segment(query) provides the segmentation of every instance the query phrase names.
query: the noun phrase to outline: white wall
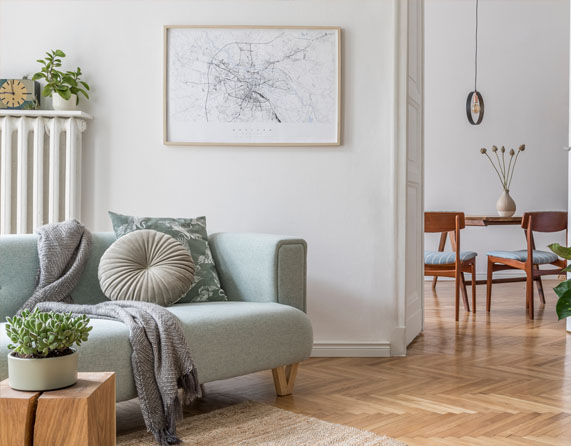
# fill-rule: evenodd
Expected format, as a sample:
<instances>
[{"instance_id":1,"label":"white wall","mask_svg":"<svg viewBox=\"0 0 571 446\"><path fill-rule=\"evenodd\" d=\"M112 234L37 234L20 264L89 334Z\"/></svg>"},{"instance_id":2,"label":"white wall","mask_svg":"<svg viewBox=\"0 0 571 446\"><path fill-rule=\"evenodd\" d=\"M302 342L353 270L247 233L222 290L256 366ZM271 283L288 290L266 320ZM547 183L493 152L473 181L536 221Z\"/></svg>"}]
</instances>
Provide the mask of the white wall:
<instances>
[{"instance_id":1,"label":"white wall","mask_svg":"<svg viewBox=\"0 0 571 446\"><path fill-rule=\"evenodd\" d=\"M253 231L290 234L304 237L309 243L308 308L314 327L316 342L373 343L390 340L396 322L395 281L391 269L394 241L394 195L392 102L395 67L393 0L376 0L340 0L274 1L267 0L219 1L18 1L0 1L0 73L2 77L20 76L38 69L35 61L49 48L59 48L68 53L67 63L81 66L93 88L93 100L82 107L96 117L87 130L85 143L83 212L85 223L95 231L109 230L108 209L127 214L163 216L207 216L210 231ZM163 28L164 24L334 25L343 27L343 143L342 147L301 148L166 147L162 145L162 74Z\"/></svg>"},{"instance_id":2,"label":"white wall","mask_svg":"<svg viewBox=\"0 0 571 446\"><path fill-rule=\"evenodd\" d=\"M479 153L479 148L505 145L507 149L526 143L527 150L520 156L510 192L517 205L517 215L533 210L567 210L567 152L561 151L568 141L569 61L569 0L480 0L478 87L485 99L485 115L481 125L473 126L468 123L465 112L465 98L474 85L474 1L442 0L427 0L425 7L425 210L457 210L474 215L482 214L496 215L495 204L501 192L501 185L487 159ZM477 275L486 273L486 251L493 249L521 249L525 247L523 232L516 226L490 228L470 228L462 233L462 249L478 251ZM536 238L538 248L542 249L555 238L551 235ZM426 249L437 249L437 236L426 236Z\"/></svg>"}]
</instances>

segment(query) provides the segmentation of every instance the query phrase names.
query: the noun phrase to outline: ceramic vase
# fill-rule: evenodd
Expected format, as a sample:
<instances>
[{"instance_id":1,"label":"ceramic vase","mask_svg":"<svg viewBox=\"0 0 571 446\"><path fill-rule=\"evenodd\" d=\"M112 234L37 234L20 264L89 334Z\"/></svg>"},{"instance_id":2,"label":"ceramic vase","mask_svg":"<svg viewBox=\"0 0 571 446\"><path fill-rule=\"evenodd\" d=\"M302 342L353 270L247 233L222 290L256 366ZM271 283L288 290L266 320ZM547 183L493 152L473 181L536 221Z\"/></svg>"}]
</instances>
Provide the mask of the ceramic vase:
<instances>
[{"instance_id":1,"label":"ceramic vase","mask_svg":"<svg viewBox=\"0 0 571 446\"><path fill-rule=\"evenodd\" d=\"M515 214L516 209L516 205L509 193L510 190L504 189L498 200L497 199L496 208L499 216L504 217L510 217Z\"/></svg>"},{"instance_id":2,"label":"ceramic vase","mask_svg":"<svg viewBox=\"0 0 571 446\"><path fill-rule=\"evenodd\" d=\"M67 387L77 383L78 365L78 352L72 349L74 353L63 356L48 358L28 359L15 357L13 353L8 354L8 364L9 386L17 390L28 391L44 391Z\"/></svg>"},{"instance_id":3,"label":"ceramic vase","mask_svg":"<svg viewBox=\"0 0 571 446\"><path fill-rule=\"evenodd\" d=\"M70 99L66 100L58 94L54 93L52 96L52 105L54 110L59 111L72 111L77 110L77 95L71 95Z\"/></svg>"}]
</instances>

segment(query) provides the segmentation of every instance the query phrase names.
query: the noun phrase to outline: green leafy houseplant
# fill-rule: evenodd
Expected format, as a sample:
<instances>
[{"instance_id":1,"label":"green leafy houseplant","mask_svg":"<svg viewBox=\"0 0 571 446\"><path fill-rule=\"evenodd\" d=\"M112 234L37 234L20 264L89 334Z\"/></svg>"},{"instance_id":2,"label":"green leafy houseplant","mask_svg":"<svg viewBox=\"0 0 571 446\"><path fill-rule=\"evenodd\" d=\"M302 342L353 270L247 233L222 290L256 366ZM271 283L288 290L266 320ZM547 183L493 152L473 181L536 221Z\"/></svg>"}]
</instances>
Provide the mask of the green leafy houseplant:
<instances>
[{"instance_id":1,"label":"green leafy houseplant","mask_svg":"<svg viewBox=\"0 0 571 446\"><path fill-rule=\"evenodd\" d=\"M46 97L51 96L56 93L64 99L69 100L74 95L76 95L76 104L79 104L79 92L87 99L90 99L87 91L91 90L88 84L80 79L82 73L80 67L77 67L75 71L68 71L62 72L57 69L62 66L62 58L66 56L64 52L58 49L46 53L46 58L37 60L42 66L41 70L33 75L32 80L38 80L43 79L46 83L42 91L42 96Z\"/></svg>"},{"instance_id":2,"label":"green leafy houseplant","mask_svg":"<svg viewBox=\"0 0 571 446\"><path fill-rule=\"evenodd\" d=\"M556 305L556 310L559 320L566 318L571 316L571 279L562 282L553 289L559 298ZM555 243L548 246L552 251L559 256L567 260L571 260L571 247L564 247L557 243ZM571 264L561 271L563 272L567 272L571 271Z\"/></svg>"},{"instance_id":3,"label":"green leafy houseplant","mask_svg":"<svg viewBox=\"0 0 571 446\"><path fill-rule=\"evenodd\" d=\"M89 333L93 328L89 325L90 320L85 314L74 318L71 313L41 312L36 308L34 311L24 310L20 316L7 317L6 331L9 338L13 343L8 345L9 349L14 350L14 355L20 358L45 358L62 356L72 353L71 347L75 344L80 345L88 339Z\"/></svg>"}]
</instances>

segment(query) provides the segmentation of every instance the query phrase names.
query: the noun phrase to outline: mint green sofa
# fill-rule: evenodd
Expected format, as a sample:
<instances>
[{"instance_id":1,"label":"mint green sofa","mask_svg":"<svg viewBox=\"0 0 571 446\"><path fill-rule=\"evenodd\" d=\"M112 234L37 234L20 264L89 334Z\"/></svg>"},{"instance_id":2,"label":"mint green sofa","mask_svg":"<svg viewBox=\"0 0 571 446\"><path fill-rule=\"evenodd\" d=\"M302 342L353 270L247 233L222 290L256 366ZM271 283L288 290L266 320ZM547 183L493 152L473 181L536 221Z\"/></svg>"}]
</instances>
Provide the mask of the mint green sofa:
<instances>
[{"instance_id":1,"label":"mint green sofa","mask_svg":"<svg viewBox=\"0 0 571 446\"><path fill-rule=\"evenodd\" d=\"M299 363L308 357L311 351L313 339L311 323L306 315L306 243L302 239L265 234L217 233L210 237L211 247L223 287L231 301L177 304L168 308L180 319L197 367L200 383L206 383L273 368L277 394L291 394L296 367L284 367ZM115 371L117 380L117 402L137 397L131 366L131 351L127 328L120 322L92 319L93 328L89 341L79 348L79 371ZM13 314L32 293L38 268L37 251L37 237L33 235L6 235L0 237L0 321ZM76 303L84 304L101 302L106 300L99 286L97 271L100 257L116 238L113 233L94 233L92 250L84 274L72 295ZM7 378L8 341L2 321L0 325L0 381ZM286 371L292 375L289 382Z\"/></svg>"}]
</instances>

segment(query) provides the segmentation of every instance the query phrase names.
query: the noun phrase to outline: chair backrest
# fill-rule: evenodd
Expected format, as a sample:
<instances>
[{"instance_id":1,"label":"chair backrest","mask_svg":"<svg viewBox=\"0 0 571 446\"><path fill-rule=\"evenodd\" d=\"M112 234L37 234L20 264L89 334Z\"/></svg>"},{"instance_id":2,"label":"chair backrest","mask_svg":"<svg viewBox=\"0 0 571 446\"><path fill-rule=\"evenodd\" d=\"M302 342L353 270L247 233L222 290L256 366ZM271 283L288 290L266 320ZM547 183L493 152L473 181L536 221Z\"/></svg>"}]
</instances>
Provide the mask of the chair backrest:
<instances>
[{"instance_id":1,"label":"chair backrest","mask_svg":"<svg viewBox=\"0 0 571 446\"><path fill-rule=\"evenodd\" d=\"M424 231L428 233L439 232L448 232L456 230L456 218L458 215L459 224L458 229L465 229L465 218L463 212L425 212Z\"/></svg>"},{"instance_id":2,"label":"chair backrest","mask_svg":"<svg viewBox=\"0 0 571 446\"><path fill-rule=\"evenodd\" d=\"M559 211L550 211L546 212L532 212L524 213L522 220L522 228L537 232L559 232L567 229L568 213ZM531 221L531 227L528 226Z\"/></svg>"}]
</instances>

